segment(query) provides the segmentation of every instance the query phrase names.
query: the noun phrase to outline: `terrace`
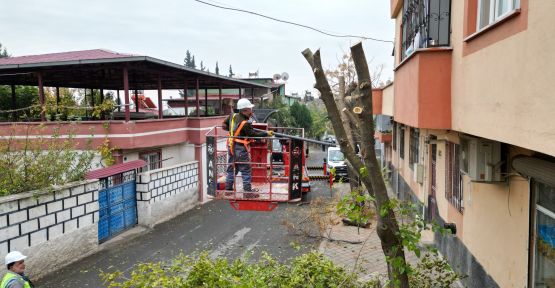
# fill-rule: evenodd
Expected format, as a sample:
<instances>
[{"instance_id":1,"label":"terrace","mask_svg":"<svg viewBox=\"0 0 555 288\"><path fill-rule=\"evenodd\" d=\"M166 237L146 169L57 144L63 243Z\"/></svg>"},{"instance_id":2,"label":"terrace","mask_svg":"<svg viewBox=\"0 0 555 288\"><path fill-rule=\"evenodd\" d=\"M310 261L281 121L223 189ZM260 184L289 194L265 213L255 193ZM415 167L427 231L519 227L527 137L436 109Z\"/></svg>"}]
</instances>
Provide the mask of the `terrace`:
<instances>
[{"instance_id":1,"label":"terrace","mask_svg":"<svg viewBox=\"0 0 555 288\"><path fill-rule=\"evenodd\" d=\"M227 77L193 69L151 57L119 53L98 49L90 50L5 58L0 59L0 84L11 89L11 109L0 111L0 116L4 119L0 125L0 138L15 137L24 137L28 127L43 127L43 129L32 129L37 135L30 136L50 135L56 131L64 138L71 132L77 138L92 138L94 148L107 138L120 149L133 149L174 144L186 142L198 144L204 143L205 130L219 124L230 111L234 100L247 96L254 102L260 103L270 92L271 86ZM83 111L79 118L57 117L65 109L59 95L62 88L81 89L84 93L84 99L73 108ZM27 91L37 89L38 98L34 102L35 114L30 116L31 107L20 107L17 102L21 95L17 93L21 87L28 87ZM162 99L163 90L177 90L186 91L184 98ZM106 105L105 95L113 94L115 98L111 105ZM146 98L141 94L153 89L152 95L157 95L157 99ZM49 99L44 95L50 95Z\"/></svg>"},{"instance_id":2,"label":"terrace","mask_svg":"<svg viewBox=\"0 0 555 288\"><path fill-rule=\"evenodd\" d=\"M153 89L158 92L154 116L159 119L164 119L162 91L180 89L188 97L174 100L182 102L181 106L185 111L182 116L200 117L205 116L215 116L224 114L222 102L225 96L235 98L248 97L255 101L270 91L270 86L227 77L193 69L151 57L118 53L100 49L92 50L14 57L0 59L0 85L11 86L11 122L20 121L20 114L28 107L18 108L16 86L36 86L38 91L38 105L41 111L39 119L23 119L29 121L47 121L47 105L45 97L45 88L50 86L56 95L55 107L60 105L60 88L71 88L84 89L83 109L87 111L85 120L100 120L91 116L93 110L104 102L105 91L115 92L117 111L109 111L109 115L105 115L101 118L114 119L122 118L126 121L144 119L145 112L141 111L140 92ZM91 97L95 88L100 97ZM123 103L119 102L121 91L123 95ZM134 100L133 111L129 100ZM222 95L224 88L227 93ZM212 108L209 114L209 104Z\"/></svg>"}]
</instances>

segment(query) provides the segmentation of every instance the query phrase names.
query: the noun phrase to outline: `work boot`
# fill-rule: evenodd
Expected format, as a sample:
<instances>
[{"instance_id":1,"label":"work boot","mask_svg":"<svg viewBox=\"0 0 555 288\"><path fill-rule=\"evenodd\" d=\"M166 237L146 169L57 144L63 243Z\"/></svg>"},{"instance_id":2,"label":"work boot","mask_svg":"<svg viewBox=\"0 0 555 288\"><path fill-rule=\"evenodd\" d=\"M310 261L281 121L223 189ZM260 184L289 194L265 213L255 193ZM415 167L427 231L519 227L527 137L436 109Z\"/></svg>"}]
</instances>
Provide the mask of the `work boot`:
<instances>
[{"instance_id":1,"label":"work boot","mask_svg":"<svg viewBox=\"0 0 555 288\"><path fill-rule=\"evenodd\" d=\"M244 198L247 199L254 199L259 198L260 195L257 193L244 193Z\"/></svg>"},{"instance_id":2,"label":"work boot","mask_svg":"<svg viewBox=\"0 0 555 288\"><path fill-rule=\"evenodd\" d=\"M233 187L228 187L226 186L225 188L226 192L224 194L225 197L232 197L234 193L231 191L233 191Z\"/></svg>"},{"instance_id":3,"label":"work boot","mask_svg":"<svg viewBox=\"0 0 555 288\"><path fill-rule=\"evenodd\" d=\"M255 188L251 188L249 187L244 189L245 192L256 192L254 193L244 193L244 198L248 199L259 198L259 193L256 193L260 191L259 190Z\"/></svg>"}]
</instances>

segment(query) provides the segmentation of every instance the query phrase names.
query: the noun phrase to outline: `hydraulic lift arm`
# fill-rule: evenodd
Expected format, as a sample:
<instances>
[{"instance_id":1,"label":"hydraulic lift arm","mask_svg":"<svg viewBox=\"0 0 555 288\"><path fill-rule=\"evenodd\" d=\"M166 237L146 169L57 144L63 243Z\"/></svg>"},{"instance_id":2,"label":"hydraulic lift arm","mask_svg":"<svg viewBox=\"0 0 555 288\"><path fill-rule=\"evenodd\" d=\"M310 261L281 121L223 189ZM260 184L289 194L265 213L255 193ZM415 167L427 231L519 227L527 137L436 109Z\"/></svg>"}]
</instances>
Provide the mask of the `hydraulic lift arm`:
<instances>
[{"instance_id":1,"label":"hydraulic lift arm","mask_svg":"<svg viewBox=\"0 0 555 288\"><path fill-rule=\"evenodd\" d=\"M281 133L274 132L274 135L278 137L285 138L287 138L299 140L313 143L322 145L331 146L337 146L337 144L331 142L315 140L313 139L305 138L297 136L290 135ZM261 132L267 132L266 130L256 129L258 128L252 128L256 131Z\"/></svg>"}]
</instances>

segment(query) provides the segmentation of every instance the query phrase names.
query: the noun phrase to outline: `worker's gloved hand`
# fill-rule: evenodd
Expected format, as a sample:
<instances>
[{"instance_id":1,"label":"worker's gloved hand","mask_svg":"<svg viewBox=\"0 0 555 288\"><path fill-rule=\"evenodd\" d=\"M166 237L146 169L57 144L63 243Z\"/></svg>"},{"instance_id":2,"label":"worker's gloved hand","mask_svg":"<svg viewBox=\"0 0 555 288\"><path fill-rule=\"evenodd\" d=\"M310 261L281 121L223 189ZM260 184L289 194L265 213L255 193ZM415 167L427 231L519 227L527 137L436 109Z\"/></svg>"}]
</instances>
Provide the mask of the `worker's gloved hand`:
<instances>
[{"instance_id":1,"label":"worker's gloved hand","mask_svg":"<svg viewBox=\"0 0 555 288\"><path fill-rule=\"evenodd\" d=\"M272 130L268 131L267 133L269 137L273 137L274 135L274 131L270 131Z\"/></svg>"}]
</instances>

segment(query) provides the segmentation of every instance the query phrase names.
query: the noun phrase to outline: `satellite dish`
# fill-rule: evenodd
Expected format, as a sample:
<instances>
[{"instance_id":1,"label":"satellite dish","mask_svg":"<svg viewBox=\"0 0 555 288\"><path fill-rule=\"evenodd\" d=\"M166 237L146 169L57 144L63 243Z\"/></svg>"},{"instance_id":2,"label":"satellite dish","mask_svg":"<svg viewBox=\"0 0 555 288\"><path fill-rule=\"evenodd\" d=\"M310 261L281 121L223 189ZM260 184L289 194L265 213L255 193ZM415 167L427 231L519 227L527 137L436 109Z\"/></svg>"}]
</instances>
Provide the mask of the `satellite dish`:
<instances>
[{"instance_id":1,"label":"satellite dish","mask_svg":"<svg viewBox=\"0 0 555 288\"><path fill-rule=\"evenodd\" d=\"M278 73L274 74L272 79L275 81L277 81L281 79L283 77L279 74Z\"/></svg>"},{"instance_id":2,"label":"satellite dish","mask_svg":"<svg viewBox=\"0 0 555 288\"><path fill-rule=\"evenodd\" d=\"M287 72L283 72L281 75L281 79L284 81L287 81L289 78L289 74Z\"/></svg>"}]
</instances>

